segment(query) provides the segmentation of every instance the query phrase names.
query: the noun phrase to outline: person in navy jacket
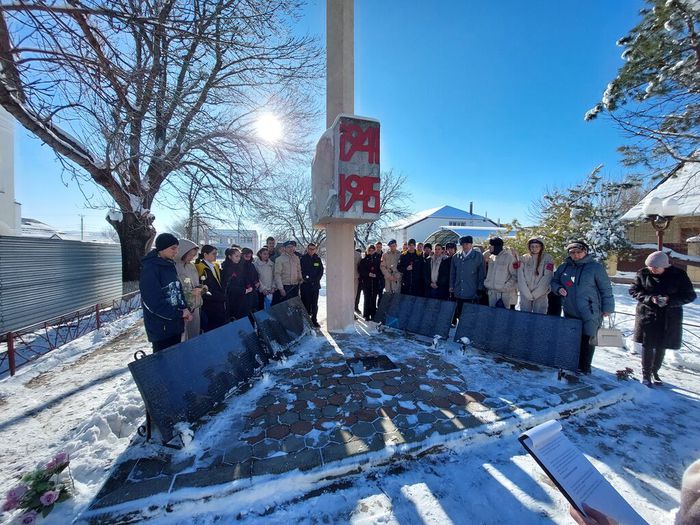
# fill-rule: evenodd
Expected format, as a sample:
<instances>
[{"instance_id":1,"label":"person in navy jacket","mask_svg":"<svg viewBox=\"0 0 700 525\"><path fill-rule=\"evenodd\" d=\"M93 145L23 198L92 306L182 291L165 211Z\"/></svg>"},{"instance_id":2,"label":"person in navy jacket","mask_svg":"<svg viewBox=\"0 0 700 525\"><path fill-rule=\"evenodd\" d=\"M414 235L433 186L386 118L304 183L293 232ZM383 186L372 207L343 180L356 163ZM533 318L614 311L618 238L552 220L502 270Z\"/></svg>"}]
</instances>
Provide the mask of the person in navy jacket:
<instances>
[{"instance_id":1,"label":"person in navy jacket","mask_svg":"<svg viewBox=\"0 0 700 525\"><path fill-rule=\"evenodd\" d=\"M148 339L152 343L153 351L157 352L180 342L184 328L184 322L192 319L192 315L188 308L177 273L174 260L177 255L179 241L176 237L168 233L162 233L155 239L155 246L142 260L142 268L139 284L143 309L144 324Z\"/></svg>"}]
</instances>

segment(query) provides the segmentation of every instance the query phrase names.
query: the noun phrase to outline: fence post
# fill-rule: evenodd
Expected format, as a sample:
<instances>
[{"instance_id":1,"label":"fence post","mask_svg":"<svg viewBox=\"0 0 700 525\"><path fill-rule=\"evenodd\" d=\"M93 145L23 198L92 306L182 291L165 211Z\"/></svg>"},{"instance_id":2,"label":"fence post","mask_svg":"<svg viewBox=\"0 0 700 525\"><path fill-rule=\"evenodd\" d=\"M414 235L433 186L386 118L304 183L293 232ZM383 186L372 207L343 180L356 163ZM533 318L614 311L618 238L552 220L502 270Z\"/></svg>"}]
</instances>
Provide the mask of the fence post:
<instances>
[{"instance_id":1,"label":"fence post","mask_svg":"<svg viewBox=\"0 0 700 525\"><path fill-rule=\"evenodd\" d=\"M98 304L97 303L95 307L96 319L96 327L98 330L101 326L100 309L100 305Z\"/></svg>"},{"instance_id":2,"label":"fence post","mask_svg":"<svg viewBox=\"0 0 700 525\"><path fill-rule=\"evenodd\" d=\"M8 357L8 361L10 373L11 376L14 376L16 371L15 355L14 342L14 337L11 331L6 334L7 341Z\"/></svg>"}]
</instances>

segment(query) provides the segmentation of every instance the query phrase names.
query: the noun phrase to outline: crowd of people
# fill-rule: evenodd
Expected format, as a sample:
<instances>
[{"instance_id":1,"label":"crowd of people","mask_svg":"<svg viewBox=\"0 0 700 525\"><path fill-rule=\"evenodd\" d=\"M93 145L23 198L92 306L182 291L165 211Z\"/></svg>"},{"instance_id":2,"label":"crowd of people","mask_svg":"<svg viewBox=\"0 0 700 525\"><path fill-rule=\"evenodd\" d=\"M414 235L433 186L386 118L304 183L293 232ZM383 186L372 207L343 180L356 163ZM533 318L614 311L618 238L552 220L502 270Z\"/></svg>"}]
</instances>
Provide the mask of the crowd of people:
<instances>
[{"instance_id":1,"label":"crowd of people","mask_svg":"<svg viewBox=\"0 0 700 525\"><path fill-rule=\"evenodd\" d=\"M149 340L155 352L219 327L229 322L247 317L254 323L252 314L299 295L315 327L320 327L317 319L320 284L324 269L315 244L309 243L304 254L298 254L296 241L286 241L281 248L272 236L267 239L266 246L258 250L255 259L250 248L233 246L225 250L223 263L219 265L217 248L210 245L198 246L189 239L179 239L168 232L156 237L153 249L144 257L140 281L140 289L144 312L144 323Z\"/></svg>"},{"instance_id":2,"label":"crowd of people","mask_svg":"<svg viewBox=\"0 0 700 525\"><path fill-rule=\"evenodd\" d=\"M552 256L546 252L543 240L535 236L527 241L528 252L520 255L513 250L504 248L504 240L498 237L491 238L484 252L475 246L471 235L459 238L460 252L455 243L437 244L417 243L411 238L399 251L395 240L389 241L386 253L381 242L368 246L364 255L356 253L356 282L355 311L369 321L374 318L382 293L399 293L457 302L453 324L457 324L464 302L513 309L517 306L521 311L560 316L582 320L582 331L578 368L581 373L590 374L598 330L615 309L611 283L604 267L591 256L589 246L583 241L573 241L566 246L568 257L556 269ZM666 253L657 250L646 259L644 268L638 272L629 293L638 300L634 340L642 345L642 380L646 386L661 382L659 375L666 349L680 349L682 328L682 306L694 300L696 295L687 275L682 269L672 266ZM359 310L360 294L364 296L363 311Z\"/></svg>"},{"instance_id":3,"label":"crowd of people","mask_svg":"<svg viewBox=\"0 0 700 525\"><path fill-rule=\"evenodd\" d=\"M533 237L527 241L528 252L522 255L504 247L504 240L498 237L491 238L485 251L475 246L471 235L459 239L460 251L454 243L439 244L417 243L411 238L399 252L396 240L390 240L386 252L381 241L368 246L363 256L358 250L355 254L355 311L372 321L382 295L399 293L457 302L453 323L457 323L464 303L480 304L496 308L519 309L526 312L562 316L582 320L582 331L578 368L581 373L590 375L597 334L605 318L615 311L611 282L604 267L592 257L585 241L574 241L567 245L568 258L556 268L541 238ZM219 266L217 249L210 245L198 246L192 241L164 233L156 238L154 248L144 258L140 285L146 330L155 352L242 318L252 318L253 313L299 295L314 326L318 327L318 302L324 268L315 244L309 243L304 254L298 253L296 241L287 241L280 247L271 236L255 256L251 249L234 246L225 250L223 263ZM648 386L661 382L659 374L666 350L681 348L682 306L694 300L697 294L684 270L672 266L666 253L658 251L649 256L629 292L638 301L634 337L642 347L642 380ZM361 294L364 298L362 313L358 308Z\"/></svg>"}]
</instances>

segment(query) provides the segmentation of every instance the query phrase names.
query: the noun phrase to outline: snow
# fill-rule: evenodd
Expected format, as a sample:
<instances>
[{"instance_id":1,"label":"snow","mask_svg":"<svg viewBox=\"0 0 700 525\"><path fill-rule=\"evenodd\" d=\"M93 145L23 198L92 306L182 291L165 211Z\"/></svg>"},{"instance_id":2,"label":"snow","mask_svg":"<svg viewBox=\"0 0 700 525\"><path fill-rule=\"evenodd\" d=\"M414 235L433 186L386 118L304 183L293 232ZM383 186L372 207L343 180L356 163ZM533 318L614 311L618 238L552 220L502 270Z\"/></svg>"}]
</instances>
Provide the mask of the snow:
<instances>
[{"instance_id":1,"label":"snow","mask_svg":"<svg viewBox=\"0 0 700 525\"><path fill-rule=\"evenodd\" d=\"M653 197L664 199L671 197L677 198L679 205L679 211L678 216L697 216L700 212L700 162L686 162L658 184L637 204L630 209L621 217L621 221L632 221L644 219L643 207Z\"/></svg>"},{"instance_id":2,"label":"snow","mask_svg":"<svg viewBox=\"0 0 700 525\"><path fill-rule=\"evenodd\" d=\"M495 419L487 434L483 432L461 442L444 442L436 434L427 445L432 451L419 459L398 461L384 466L364 466L360 473L348 474L354 466L342 465L330 473L341 477L321 482L310 473L291 472L264 480L259 490L234 492L203 502L201 498L220 489L185 489L192 501L167 514L154 516L148 523L182 523L204 525L227 522L227 517L242 523L536 523L571 523L567 503L517 441L517 417L504 424ZM0 455L0 485L9 490L21 474L61 450L69 451L77 490L74 498L56 507L43 523L67 524L84 509L100 488L117 458L122 461L132 455L157 454L159 446L128 447L143 418L143 403L125 365L137 350L148 350L138 312L107 325L20 369L17 376L0 381L0 435L3 445ZM700 299L685 308L684 349L668 352L662 375L667 386L650 390L633 381L607 399L600 395L589 407L561 421L566 434L649 523L672 523L678 506L680 480L684 468L700 456L700 354L700 310ZM469 387L477 390L485 384L506 403L529 391L532 375L516 373L497 381L493 357L470 350L463 355L457 343L439 341L446 361L471 373ZM629 366L639 372L639 356L628 350L601 348L595 353L593 379L604 383L614 371ZM215 418L204 424L178 454L197 457L202 462L207 443L226 435L227 429ZM616 323L626 337L632 333L635 303L628 293L628 285L615 284ZM273 383L273 374L266 374L226 409L242 416ZM318 337L306 339L303 349L285 362L270 366L291 366L323 341ZM142 505L164 503L160 495ZM319 319L325 318L325 301L321 301ZM407 350L397 348L392 358Z\"/></svg>"},{"instance_id":3,"label":"snow","mask_svg":"<svg viewBox=\"0 0 700 525\"><path fill-rule=\"evenodd\" d=\"M696 256L692 255L684 254L668 248L664 247L663 251L671 257L675 259L693 262L700 263L700 256ZM631 247L635 249L648 249L656 251L658 249L658 245L653 243L641 243L639 244L632 244Z\"/></svg>"}]
</instances>

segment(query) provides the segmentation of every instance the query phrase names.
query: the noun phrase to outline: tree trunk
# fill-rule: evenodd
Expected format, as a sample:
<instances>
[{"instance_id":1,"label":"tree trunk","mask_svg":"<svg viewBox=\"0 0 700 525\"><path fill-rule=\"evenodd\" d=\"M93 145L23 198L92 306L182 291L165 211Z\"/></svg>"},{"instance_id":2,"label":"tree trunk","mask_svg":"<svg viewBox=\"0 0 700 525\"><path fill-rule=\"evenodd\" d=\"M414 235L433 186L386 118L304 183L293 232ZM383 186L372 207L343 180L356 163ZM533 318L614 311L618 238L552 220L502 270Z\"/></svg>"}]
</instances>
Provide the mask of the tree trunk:
<instances>
[{"instance_id":1,"label":"tree trunk","mask_svg":"<svg viewBox=\"0 0 700 525\"><path fill-rule=\"evenodd\" d=\"M141 259L146 253L150 246L155 234L155 230L151 224L147 216L143 217L131 212L123 212L123 217L121 221L113 221L108 218L106 219L115 229L119 237L121 247L122 261L122 278L124 282L139 280L141 268Z\"/></svg>"}]
</instances>

